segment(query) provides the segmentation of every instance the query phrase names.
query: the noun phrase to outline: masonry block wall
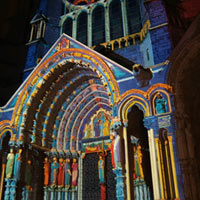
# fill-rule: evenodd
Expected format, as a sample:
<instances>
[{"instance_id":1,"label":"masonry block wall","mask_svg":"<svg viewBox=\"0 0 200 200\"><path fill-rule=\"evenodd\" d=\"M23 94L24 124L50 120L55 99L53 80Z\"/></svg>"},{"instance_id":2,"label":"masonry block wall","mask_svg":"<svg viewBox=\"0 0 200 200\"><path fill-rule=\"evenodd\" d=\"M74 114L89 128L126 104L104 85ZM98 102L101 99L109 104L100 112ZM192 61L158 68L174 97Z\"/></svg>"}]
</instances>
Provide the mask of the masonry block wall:
<instances>
[{"instance_id":1,"label":"masonry block wall","mask_svg":"<svg viewBox=\"0 0 200 200\"><path fill-rule=\"evenodd\" d=\"M150 33L151 37L153 51L154 59L154 63L157 64L163 62L168 58L170 54L172 49L171 44L169 32L168 27L168 21L163 2L161 1L163 0L157 0L155 1L148 1L145 5L147 11L149 16L151 27Z\"/></svg>"}]
</instances>

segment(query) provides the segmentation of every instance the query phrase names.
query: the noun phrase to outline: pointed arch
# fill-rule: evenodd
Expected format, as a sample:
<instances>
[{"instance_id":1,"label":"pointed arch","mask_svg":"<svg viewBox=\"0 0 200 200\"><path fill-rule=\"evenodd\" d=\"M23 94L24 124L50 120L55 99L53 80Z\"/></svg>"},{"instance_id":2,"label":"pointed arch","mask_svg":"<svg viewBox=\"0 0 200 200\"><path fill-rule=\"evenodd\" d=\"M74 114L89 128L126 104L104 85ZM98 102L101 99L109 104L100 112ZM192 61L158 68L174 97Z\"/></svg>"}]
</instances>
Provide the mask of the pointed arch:
<instances>
[{"instance_id":1,"label":"pointed arch","mask_svg":"<svg viewBox=\"0 0 200 200\"><path fill-rule=\"evenodd\" d=\"M63 33L65 33L70 36L72 36L72 33L73 21L71 17L67 17L63 24Z\"/></svg>"},{"instance_id":2,"label":"pointed arch","mask_svg":"<svg viewBox=\"0 0 200 200\"><path fill-rule=\"evenodd\" d=\"M121 4L120 0L113 0L109 5L109 18L113 20L110 20L110 40L113 40L119 38L123 36L123 30L122 15Z\"/></svg>"},{"instance_id":3,"label":"pointed arch","mask_svg":"<svg viewBox=\"0 0 200 200\"><path fill-rule=\"evenodd\" d=\"M88 41L88 37L87 39L88 33L88 16L87 12L84 12L84 11L80 13L77 18L77 37L76 39L82 43L87 45Z\"/></svg>"},{"instance_id":4,"label":"pointed arch","mask_svg":"<svg viewBox=\"0 0 200 200\"><path fill-rule=\"evenodd\" d=\"M105 12L104 7L103 5L99 5L95 7L92 13L92 45L95 45L105 42Z\"/></svg>"}]
</instances>

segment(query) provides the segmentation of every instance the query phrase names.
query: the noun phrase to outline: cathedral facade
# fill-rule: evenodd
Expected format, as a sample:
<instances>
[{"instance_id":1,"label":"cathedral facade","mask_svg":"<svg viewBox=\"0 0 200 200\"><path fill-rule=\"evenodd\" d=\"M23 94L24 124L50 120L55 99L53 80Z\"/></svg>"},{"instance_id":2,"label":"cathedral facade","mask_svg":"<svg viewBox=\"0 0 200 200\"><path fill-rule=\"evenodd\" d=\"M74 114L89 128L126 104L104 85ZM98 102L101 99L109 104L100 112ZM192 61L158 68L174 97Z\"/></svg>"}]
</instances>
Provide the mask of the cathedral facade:
<instances>
[{"instance_id":1,"label":"cathedral facade","mask_svg":"<svg viewBox=\"0 0 200 200\"><path fill-rule=\"evenodd\" d=\"M41 0L40 5L31 22L31 28L30 39L27 44L29 48L23 74L24 82L4 107L0 111L1 185L0 195L1 199L48 200L92 200L96 199L105 200L116 200L185 199L192 197L198 199L197 189L191 193L187 181L194 181L190 176L190 169L185 170L183 160L187 159L186 153L180 154L181 148L185 148L187 142L180 138L180 132L185 126L181 124L183 119L177 121L177 111L182 109L181 105L177 104L175 91L179 91L174 76L181 60L173 49L170 37L167 14L163 1L116 0L98 1L79 0L69 1ZM199 180L197 175L197 182L194 188L198 188ZM193 162L194 170L200 168ZM194 41L199 41L199 36L194 37ZM189 124L185 129L191 131Z\"/></svg>"}]
</instances>

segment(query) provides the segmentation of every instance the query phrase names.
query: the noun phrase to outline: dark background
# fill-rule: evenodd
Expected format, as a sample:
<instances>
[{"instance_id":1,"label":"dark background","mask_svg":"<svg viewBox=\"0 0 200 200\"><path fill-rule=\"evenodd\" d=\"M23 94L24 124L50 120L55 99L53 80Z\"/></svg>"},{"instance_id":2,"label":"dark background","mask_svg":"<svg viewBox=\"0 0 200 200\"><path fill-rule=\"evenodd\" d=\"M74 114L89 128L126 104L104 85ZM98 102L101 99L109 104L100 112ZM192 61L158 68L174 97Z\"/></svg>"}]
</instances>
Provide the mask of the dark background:
<instances>
[{"instance_id":1,"label":"dark background","mask_svg":"<svg viewBox=\"0 0 200 200\"><path fill-rule=\"evenodd\" d=\"M34 15L36 10L39 5L39 0L6 0L1 4L0 9L0 106L6 105L6 103L22 82L22 73L25 61L27 49L27 45L26 44L29 39L29 35L31 27L29 23Z\"/></svg>"},{"instance_id":2,"label":"dark background","mask_svg":"<svg viewBox=\"0 0 200 200\"><path fill-rule=\"evenodd\" d=\"M0 11L0 106L6 105L6 103L18 88L22 82L22 72L24 67L28 45L27 47L26 43L28 42L31 28L30 23L29 23L33 17L39 5L40 0L7 0L1 2ZM163 0L165 5L169 21L169 28L171 36L172 44L175 47L199 12L200 12L200 0Z\"/></svg>"}]
</instances>

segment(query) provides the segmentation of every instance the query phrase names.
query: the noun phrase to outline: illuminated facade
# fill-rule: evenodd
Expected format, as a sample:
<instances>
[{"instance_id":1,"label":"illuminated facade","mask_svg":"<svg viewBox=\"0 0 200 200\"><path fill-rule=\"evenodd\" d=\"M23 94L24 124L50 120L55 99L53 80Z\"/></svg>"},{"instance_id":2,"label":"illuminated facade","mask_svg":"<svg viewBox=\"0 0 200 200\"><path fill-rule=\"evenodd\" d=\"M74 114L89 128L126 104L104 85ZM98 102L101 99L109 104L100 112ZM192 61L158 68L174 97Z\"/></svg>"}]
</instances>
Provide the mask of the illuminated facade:
<instances>
[{"instance_id":1,"label":"illuminated facade","mask_svg":"<svg viewBox=\"0 0 200 200\"><path fill-rule=\"evenodd\" d=\"M1 108L0 136L1 142L1 151L7 152L6 156L2 162L1 196L5 199L43 199L48 200L103 199L131 199L185 199L183 177L175 139L176 131L174 98L173 93L174 88L168 81L172 68L168 58L172 51L168 28L168 22L164 6L161 0L151 1L124 0L92 1L50 1L42 0L37 13L31 22L32 27L26 64L24 70L24 82L6 105ZM115 51L115 58L124 56L124 65L96 51L100 47ZM129 59L130 66L125 65Z\"/></svg>"}]
</instances>

